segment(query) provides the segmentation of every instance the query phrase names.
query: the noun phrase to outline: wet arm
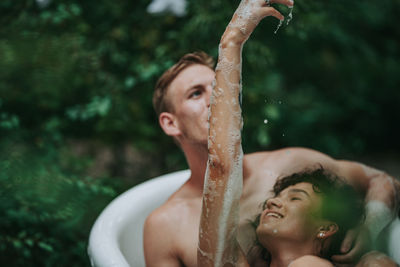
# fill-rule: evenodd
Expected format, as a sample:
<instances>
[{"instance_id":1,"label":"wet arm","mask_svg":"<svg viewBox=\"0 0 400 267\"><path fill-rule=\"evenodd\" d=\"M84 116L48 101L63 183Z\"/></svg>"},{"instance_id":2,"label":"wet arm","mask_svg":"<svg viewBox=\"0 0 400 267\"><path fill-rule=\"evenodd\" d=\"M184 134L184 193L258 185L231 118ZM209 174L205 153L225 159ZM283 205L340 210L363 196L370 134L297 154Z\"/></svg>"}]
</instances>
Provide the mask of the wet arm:
<instances>
[{"instance_id":1,"label":"wet arm","mask_svg":"<svg viewBox=\"0 0 400 267\"><path fill-rule=\"evenodd\" d=\"M238 220L238 208L242 185L242 166L241 127L242 121L239 100L240 89L241 53L241 44L230 43L229 39L223 37L221 41L218 62L216 70L216 80L213 91L210 109L209 154L203 198L203 205L201 218L198 254L198 266L218 266L228 262L236 266L239 260L244 259L236 239L236 231ZM228 29L225 34L231 34Z\"/></svg>"},{"instance_id":2,"label":"wet arm","mask_svg":"<svg viewBox=\"0 0 400 267\"><path fill-rule=\"evenodd\" d=\"M236 239L236 234L238 222L239 203L242 187L242 163L241 132L242 122L240 102L241 86L241 54L243 45L261 19L268 15L272 15L282 19L282 15L272 7L267 7L264 0L243 0L240 4L222 37L219 48L219 56L216 71L216 79L211 99L210 112L210 124L208 145L209 155L203 197L203 202L199 234L198 259L198 266L222 266L227 263L236 266L248 266L246 259Z\"/></svg>"}]
</instances>

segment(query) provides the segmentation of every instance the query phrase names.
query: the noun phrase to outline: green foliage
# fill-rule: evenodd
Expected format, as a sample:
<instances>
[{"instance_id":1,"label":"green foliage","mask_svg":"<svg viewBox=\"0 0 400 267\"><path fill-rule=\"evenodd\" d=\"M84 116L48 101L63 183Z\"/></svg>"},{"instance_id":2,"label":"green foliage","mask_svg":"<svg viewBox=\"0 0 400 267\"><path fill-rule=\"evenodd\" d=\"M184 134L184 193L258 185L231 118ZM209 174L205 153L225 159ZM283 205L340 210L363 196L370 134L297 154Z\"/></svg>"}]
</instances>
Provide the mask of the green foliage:
<instances>
[{"instance_id":1,"label":"green foliage","mask_svg":"<svg viewBox=\"0 0 400 267\"><path fill-rule=\"evenodd\" d=\"M151 0L121 1L66 0L52 1L45 7L39 7L34 0L2 0L0 4L0 131L3 152L0 161L1 222L0 259L8 265L22 266L87 266L86 244L90 227L95 217L109 200L119 192L154 174L185 168L185 161L179 149L159 129L151 102L153 88L158 76L185 53L202 49L216 58L220 38L239 0L188 1L188 14L180 19L169 14L151 15L144 11ZM244 47L243 72L244 150L248 152L291 146L307 146L337 157L355 157L366 153L390 151L397 153L400 149L397 105L400 99L400 55L398 21L400 2L391 0L319 1L296 0L292 22L273 34L278 22L273 18L266 18L258 27ZM87 175L95 156L75 155L67 143L71 140L92 140L110 146L118 158L119 148L128 143L141 152L151 165L140 169L134 177L125 177L124 184L114 184L120 165L114 167L116 171L95 179ZM116 160L122 165L126 160L122 156ZM280 12L287 14L289 9L282 7Z\"/></svg>"},{"instance_id":2,"label":"green foliage","mask_svg":"<svg viewBox=\"0 0 400 267\"><path fill-rule=\"evenodd\" d=\"M87 238L91 227L100 210L116 195L114 187L106 184L104 180L87 177L77 177L74 173L74 166L66 166L60 162L60 155L45 149L35 149L19 144L3 143L1 147L2 154L0 161L0 210L1 217L0 226L1 231L0 242L0 264L6 266L85 266L89 264L86 254Z\"/></svg>"},{"instance_id":3,"label":"green foliage","mask_svg":"<svg viewBox=\"0 0 400 267\"><path fill-rule=\"evenodd\" d=\"M198 1L189 1L188 15L180 19L168 14L155 16L144 12L150 1L121 1L117 2L101 1L56 1L41 9L33 1L23 1L18 5L8 1L3 2L4 13L11 12L14 16L6 16L2 19L9 24L1 29L0 50L0 63L1 129L17 129L39 136L47 129L55 135L78 138L89 138L93 136L109 143L129 141L146 151L170 152L173 146L168 138L158 138L162 133L158 128L151 105L152 90L157 77L184 53L195 50L203 50L215 56L219 39L238 2L226 0L215 1L205 4ZM312 147L336 156L365 153L367 149L378 150L400 148L391 122L399 118L395 109L396 102L399 98L399 57L397 21L398 1L341 1L313 2L296 1L293 21L274 35L277 19L268 18L258 27L244 49L244 82L245 150L249 151L293 145ZM282 13L287 14L288 8L280 8ZM268 124L263 124L264 119L268 119ZM383 137L387 142L380 142Z\"/></svg>"}]
</instances>

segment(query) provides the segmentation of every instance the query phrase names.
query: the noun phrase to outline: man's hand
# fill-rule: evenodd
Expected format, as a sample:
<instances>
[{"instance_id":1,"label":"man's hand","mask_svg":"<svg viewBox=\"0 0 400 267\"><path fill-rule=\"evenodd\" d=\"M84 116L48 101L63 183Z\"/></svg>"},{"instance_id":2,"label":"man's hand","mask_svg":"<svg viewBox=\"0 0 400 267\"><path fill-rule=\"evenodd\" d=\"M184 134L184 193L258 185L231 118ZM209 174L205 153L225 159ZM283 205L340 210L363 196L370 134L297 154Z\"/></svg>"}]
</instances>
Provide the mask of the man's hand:
<instances>
[{"instance_id":1,"label":"man's hand","mask_svg":"<svg viewBox=\"0 0 400 267\"><path fill-rule=\"evenodd\" d=\"M243 45L246 40L247 40L258 24L262 19L268 16L273 16L280 20L284 19L283 15L273 7L272 8L271 4L279 4L286 5L289 7L293 6L293 0L270 0L268 3L264 0L242 0L239 6L235 12L225 32L222 37L222 43L231 43L235 45Z\"/></svg>"},{"instance_id":2,"label":"man's hand","mask_svg":"<svg viewBox=\"0 0 400 267\"><path fill-rule=\"evenodd\" d=\"M332 261L336 264L334 265L340 267L353 266L357 263L361 256L372 249L372 241L371 236L368 230L365 226L361 226L354 229L349 230L346 235L342 243L341 248L341 252L344 254L336 255L332 256Z\"/></svg>"}]
</instances>

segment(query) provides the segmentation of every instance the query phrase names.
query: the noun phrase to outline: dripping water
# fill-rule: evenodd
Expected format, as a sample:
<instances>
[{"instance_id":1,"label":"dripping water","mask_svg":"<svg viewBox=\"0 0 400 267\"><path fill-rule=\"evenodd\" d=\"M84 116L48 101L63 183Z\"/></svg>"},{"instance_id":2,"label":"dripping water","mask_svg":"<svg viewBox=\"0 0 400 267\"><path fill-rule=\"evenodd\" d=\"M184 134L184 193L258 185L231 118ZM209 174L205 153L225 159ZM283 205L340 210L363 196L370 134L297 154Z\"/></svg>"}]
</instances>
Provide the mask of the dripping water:
<instances>
[{"instance_id":1,"label":"dripping water","mask_svg":"<svg viewBox=\"0 0 400 267\"><path fill-rule=\"evenodd\" d=\"M290 12L288 16L288 18L286 22L286 25L288 25L293 18L293 13L292 15L293 10L293 6L291 6L290 8L289 6Z\"/></svg>"},{"instance_id":2,"label":"dripping water","mask_svg":"<svg viewBox=\"0 0 400 267\"><path fill-rule=\"evenodd\" d=\"M281 26L282 26L284 20L280 20L280 21L275 31L274 30L274 34L276 34Z\"/></svg>"}]
</instances>

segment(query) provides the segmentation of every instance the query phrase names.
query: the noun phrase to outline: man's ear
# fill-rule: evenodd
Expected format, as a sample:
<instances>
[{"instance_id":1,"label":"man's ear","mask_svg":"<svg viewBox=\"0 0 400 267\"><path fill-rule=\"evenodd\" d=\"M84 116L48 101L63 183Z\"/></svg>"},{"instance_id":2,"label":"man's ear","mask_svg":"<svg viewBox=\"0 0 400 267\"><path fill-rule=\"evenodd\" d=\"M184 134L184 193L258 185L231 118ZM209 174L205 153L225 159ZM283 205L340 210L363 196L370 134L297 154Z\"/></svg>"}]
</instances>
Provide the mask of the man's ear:
<instances>
[{"instance_id":1,"label":"man's ear","mask_svg":"<svg viewBox=\"0 0 400 267\"><path fill-rule=\"evenodd\" d=\"M337 224L332 222L329 222L319 228L318 238L327 238L335 234L339 229L338 225Z\"/></svg>"},{"instance_id":2,"label":"man's ear","mask_svg":"<svg viewBox=\"0 0 400 267\"><path fill-rule=\"evenodd\" d=\"M178 123L174 114L167 112L162 112L159 116L159 123L161 127L166 134L170 136L176 136L180 134L181 132L178 126Z\"/></svg>"}]
</instances>

